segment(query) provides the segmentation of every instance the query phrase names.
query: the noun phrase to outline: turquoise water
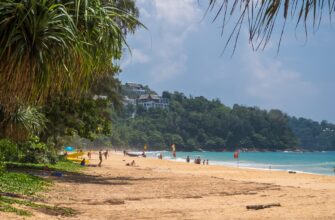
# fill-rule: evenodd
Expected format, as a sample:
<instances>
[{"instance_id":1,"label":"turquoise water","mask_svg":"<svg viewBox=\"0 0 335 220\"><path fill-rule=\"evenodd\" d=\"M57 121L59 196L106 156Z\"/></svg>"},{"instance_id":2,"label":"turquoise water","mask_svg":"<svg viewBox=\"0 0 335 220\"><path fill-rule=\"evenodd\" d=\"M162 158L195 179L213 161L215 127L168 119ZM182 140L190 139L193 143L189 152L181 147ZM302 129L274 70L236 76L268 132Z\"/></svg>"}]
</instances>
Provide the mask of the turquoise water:
<instances>
[{"instance_id":1,"label":"turquoise water","mask_svg":"<svg viewBox=\"0 0 335 220\"><path fill-rule=\"evenodd\" d=\"M328 175L335 175L334 169L335 167L335 151L321 152L247 152L240 152L238 160L234 159L233 156L234 152L177 152L177 159L172 158L172 153L165 151L163 154L164 159L169 159L179 161L185 161L187 156L190 156L192 164L197 155L204 159L208 159L210 165L222 165L238 167L244 167L261 169L284 170L292 170L300 172ZM147 156L156 156L158 152L150 152Z\"/></svg>"}]
</instances>

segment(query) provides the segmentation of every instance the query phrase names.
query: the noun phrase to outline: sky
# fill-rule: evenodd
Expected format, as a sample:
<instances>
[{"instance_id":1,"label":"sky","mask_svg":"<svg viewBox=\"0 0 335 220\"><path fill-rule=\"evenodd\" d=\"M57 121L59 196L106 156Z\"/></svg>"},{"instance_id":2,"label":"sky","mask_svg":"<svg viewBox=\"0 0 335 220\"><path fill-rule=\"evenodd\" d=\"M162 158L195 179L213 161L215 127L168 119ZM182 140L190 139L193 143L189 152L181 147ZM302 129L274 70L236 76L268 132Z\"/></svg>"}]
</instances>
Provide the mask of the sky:
<instances>
[{"instance_id":1,"label":"sky","mask_svg":"<svg viewBox=\"0 0 335 220\"><path fill-rule=\"evenodd\" d=\"M232 57L233 44L229 45L227 50L223 51L231 26L221 35L220 19L212 23L215 13L209 11L206 15L207 1L203 0L136 0L140 13L140 20L148 29L141 28L133 35L127 36L127 41L131 49L131 54L125 49L125 55L120 62L122 73L118 76L122 82L137 82L148 86L158 93L165 91L179 91L188 96L203 96L209 99L220 99L223 104L231 107L235 104L247 106L257 106L263 109L279 109L291 116L309 118L317 121L326 120L335 124L335 69L335 40L335 24L324 18L316 34L310 31L307 40L302 28L295 29L295 21L288 21L278 54L277 51L280 32L276 30L264 51L253 51L247 37L247 29L242 28L236 51ZM280 30L282 24L278 22L278 29Z\"/></svg>"}]
</instances>

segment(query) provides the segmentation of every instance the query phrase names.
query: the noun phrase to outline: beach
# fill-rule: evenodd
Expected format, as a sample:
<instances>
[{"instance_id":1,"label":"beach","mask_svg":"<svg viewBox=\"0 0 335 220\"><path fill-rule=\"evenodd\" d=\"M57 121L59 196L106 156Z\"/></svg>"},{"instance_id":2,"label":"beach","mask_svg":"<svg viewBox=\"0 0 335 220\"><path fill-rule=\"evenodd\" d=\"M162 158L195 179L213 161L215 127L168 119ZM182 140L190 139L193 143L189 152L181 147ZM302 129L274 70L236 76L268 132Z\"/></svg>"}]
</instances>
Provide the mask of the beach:
<instances>
[{"instance_id":1,"label":"beach","mask_svg":"<svg viewBox=\"0 0 335 220\"><path fill-rule=\"evenodd\" d=\"M335 177L331 176L297 173L292 174L284 171L261 170L209 165L201 165L148 158L125 157L120 154L112 153L107 160L103 160L102 167L89 167L83 171L83 174L66 174L61 177L47 177L55 180L55 184L46 192L41 195L43 203L72 208L77 212L71 217L54 216L32 210L34 216L29 218L25 217L19 217L13 214L0 212L0 219L111 219L335 219ZM251 205L267 205L269 204L281 205L257 210L245 208ZM98 156L95 151L90 164L98 164ZM135 166L127 166L125 165L135 159Z\"/></svg>"}]
</instances>

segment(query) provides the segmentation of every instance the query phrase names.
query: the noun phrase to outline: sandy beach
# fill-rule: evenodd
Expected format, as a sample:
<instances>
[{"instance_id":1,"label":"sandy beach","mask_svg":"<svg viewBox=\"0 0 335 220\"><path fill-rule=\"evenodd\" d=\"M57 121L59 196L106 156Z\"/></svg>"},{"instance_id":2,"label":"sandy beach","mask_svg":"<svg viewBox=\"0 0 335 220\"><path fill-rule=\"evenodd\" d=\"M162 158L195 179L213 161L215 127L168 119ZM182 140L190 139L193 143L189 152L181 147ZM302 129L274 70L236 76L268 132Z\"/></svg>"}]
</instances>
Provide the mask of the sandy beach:
<instances>
[{"instance_id":1,"label":"sandy beach","mask_svg":"<svg viewBox=\"0 0 335 220\"><path fill-rule=\"evenodd\" d=\"M75 209L77 214L72 217L53 216L32 210L35 216L28 218L19 217L13 214L0 212L0 219L122 219L335 219L335 177L309 174L290 174L286 172L235 168L229 167L200 165L149 158L133 158L113 153L108 159L103 161L102 167L89 167L81 174L68 174L58 178L54 176L55 184L43 196L44 203ZM281 204L278 206L256 210L249 210L245 206L254 205L266 205L268 204ZM98 157L95 152L90 164L98 164ZM136 160L136 166L126 166L131 160Z\"/></svg>"}]
</instances>

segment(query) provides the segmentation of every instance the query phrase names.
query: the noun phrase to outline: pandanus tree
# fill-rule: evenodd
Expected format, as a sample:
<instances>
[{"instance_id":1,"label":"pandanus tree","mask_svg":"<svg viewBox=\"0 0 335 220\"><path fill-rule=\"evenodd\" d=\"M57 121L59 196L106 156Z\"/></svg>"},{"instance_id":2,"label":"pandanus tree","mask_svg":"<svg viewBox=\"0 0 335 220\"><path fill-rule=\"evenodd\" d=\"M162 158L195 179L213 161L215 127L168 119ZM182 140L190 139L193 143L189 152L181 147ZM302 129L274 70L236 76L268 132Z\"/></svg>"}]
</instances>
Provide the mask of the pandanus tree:
<instances>
[{"instance_id":1,"label":"pandanus tree","mask_svg":"<svg viewBox=\"0 0 335 220\"><path fill-rule=\"evenodd\" d=\"M125 34L134 31L137 26L142 24L137 21L138 12L132 0L1 0L0 5L0 103L3 115L1 122L2 126L6 125L21 106L43 104L48 97L61 93L76 97L87 90L92 82L114 72L112 61L120 58L125 42Z\"/></svg>"},{"instance_id":2,"label":"pandanus tree","mask_svg":"<svg viewBox=\"0 0 335 220\"><path fill-rule=\"evenodd\" d=\"M126 10L115 7L116 1L85 0L59 1L53 0L49 1L43 0L5 0L0 2L0 103L10 111L12 107L16 107L18 103L36 103L43 102L47 96L60 91L66 91L70 94L76 95L88 88L90 83L95 79L112 71L112 60L120 58L123 46L125 42L124 25L132 32L139 23L135 17Z\"/></svg>"},{"instance_id":3,"label":"pandanus tree","mask_svg":"<svg viewBox=\"0 0 335 220\"><path fill-rule=\"evenodd\" d=\"M278 26L282 27L278 47L279 50L281 41L285 28L287 20L295 20L296 27L302 25L306 36L311 28L315 32L318 28L322 20L326 16L331 19L335 11L335 0L210 0L208 8L209 11L213 11L215 15L213 21L220 20L222 27L222 34L229 22L233 23L233 27L226 42L225 49L232 40L233 42L235 51L238 38L242 27L246 23L248 30L249 40L254 50L264 49L272 36L274 29ZM280 22L283 24L278 24Z\"/></svg>"}]
</instances>

